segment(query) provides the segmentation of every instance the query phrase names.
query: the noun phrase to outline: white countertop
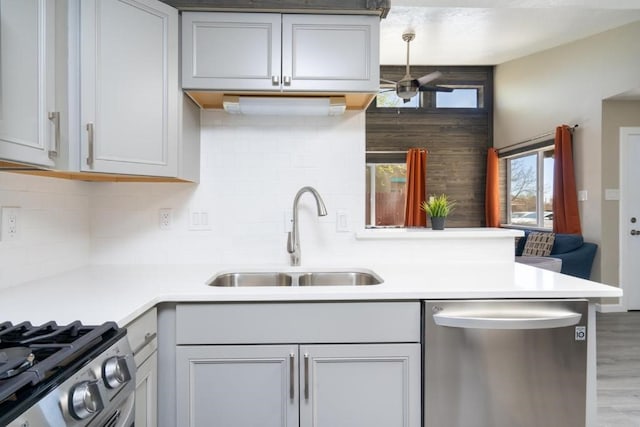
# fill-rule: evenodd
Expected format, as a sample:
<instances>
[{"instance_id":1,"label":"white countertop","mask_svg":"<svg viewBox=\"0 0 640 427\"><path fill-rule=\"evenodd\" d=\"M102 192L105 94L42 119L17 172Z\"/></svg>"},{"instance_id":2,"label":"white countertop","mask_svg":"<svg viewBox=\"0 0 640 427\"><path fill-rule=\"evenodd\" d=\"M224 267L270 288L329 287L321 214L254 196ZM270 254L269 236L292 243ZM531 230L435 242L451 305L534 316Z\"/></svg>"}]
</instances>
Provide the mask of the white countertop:
<instances>
[{"instance_id":1,"label":"white countertop","mask_svg":"<svg viewBox=\"0 0 640 427\"><path fill-rule=\"evenodd\" d=\"M265 287L225 288L205 286L206 281L218 271L234 270L243 271L269 271L278 270L277 266L267 266L247 268L209 265L158 265L136 266L110 265L90 266L55 276L26 283L15 287L0 289L0 320L14 323L27 320L36 325L52 320L63 323L79 320L86 324L95 324L113 320L123 326L157 304L165 302L321 301L352 300L484 299L489 298L593 298L622 296L622 291L618 288L520 264L514 263L489 265L474 265L444 264L438 268L414 266L382 265L357 267L371 269L384 279L384 283L372 286L342 287ZM282 266L282 270L327 270L321 266L305 266L297 268Z\"/></svg>"}]
</instances>

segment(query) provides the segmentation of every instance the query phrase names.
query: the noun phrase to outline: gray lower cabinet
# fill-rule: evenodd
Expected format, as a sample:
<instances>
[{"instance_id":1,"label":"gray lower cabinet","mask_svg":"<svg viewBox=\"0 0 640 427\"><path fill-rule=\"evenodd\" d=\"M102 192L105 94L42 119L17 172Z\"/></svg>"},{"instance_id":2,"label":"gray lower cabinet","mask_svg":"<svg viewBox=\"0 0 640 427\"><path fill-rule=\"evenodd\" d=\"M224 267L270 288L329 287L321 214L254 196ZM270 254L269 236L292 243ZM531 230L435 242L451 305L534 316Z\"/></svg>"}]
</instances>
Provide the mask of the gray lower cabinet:
<instances>
[{"instance_id":1,"label":"gray lower cabinet","mask_svg":"<svg viewBox=\"0 0 640 427\"><path fill-rule=\"evenodd\" d=\"M136 365L136 371L135 378L136 382L135 401L135 427L155 427L157 423L157 384L158 380L157 329L157 308L153 308L126 325L128 338L133 352Z\"/></svg>"},{"instance_id":2,"label":"gray lower cabinet","mask_svg":"<svg viewBox=\"0 0 640 427\"><path fill-rule=\"evenodd\" d=\"M372 427L407 427L420 425L420 343L403 344L263 345L215 346L178 346L177 351L177 411L178 425L195 426L326 427L351 427L357 425Z\"/></svg>"},{"instance_id":3,"label":"gray lower cabinet","mask_svg":"<svg viewBox=\"0 0 640 427\"><path fill-rule=\"evenodd\" d=\"M169 330L175 328L175 365L161 364L167 370L175 368L175 425L194 427L351 427L356 426L379 427L421 427L421 375L420 302L319 302L289 303L283 302L198 304L194 303L177 304L174 310L164 310ZM166 360L170 361L173 356L167 353ZM167 417L173 416L167 408Z\"/></svg>"}]
</instances>

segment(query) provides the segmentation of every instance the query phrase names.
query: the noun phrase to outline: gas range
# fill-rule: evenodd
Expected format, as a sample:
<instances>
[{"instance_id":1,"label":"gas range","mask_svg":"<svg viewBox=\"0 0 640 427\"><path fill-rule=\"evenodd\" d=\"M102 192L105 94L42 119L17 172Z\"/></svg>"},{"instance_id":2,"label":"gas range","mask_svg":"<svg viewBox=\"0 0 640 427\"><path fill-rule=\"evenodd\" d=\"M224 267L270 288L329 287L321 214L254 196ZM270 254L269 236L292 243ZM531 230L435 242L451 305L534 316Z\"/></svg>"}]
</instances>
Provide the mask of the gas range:
<instances>
[{"instance_id":1,"label":"gas range","mask_svg":"<svg viewBox=\"0 0 640 427\"><path fill-rule=\"evenodd\" d=\"M134 418L135 365L125 330L110 322L95 326L82 325L79 321L62 326L52 322L37 326L25 322L14 325L8 322L0 324L0 426L21 427L65 427L88 426L131 427Z\"/></svg>"}]
</instances>

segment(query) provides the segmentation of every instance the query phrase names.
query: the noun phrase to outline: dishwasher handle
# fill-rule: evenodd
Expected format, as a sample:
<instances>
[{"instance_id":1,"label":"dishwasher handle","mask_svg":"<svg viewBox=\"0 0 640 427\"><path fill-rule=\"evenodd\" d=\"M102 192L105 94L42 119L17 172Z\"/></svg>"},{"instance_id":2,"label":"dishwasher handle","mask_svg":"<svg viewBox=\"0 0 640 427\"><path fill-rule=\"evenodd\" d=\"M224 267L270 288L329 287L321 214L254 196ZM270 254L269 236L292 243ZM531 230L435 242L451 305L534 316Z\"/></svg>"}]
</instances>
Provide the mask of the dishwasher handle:
<instances>
[{"instance_id":1,"label":"dishwasher handle","mask_svg":"<svg viewBox=\"0 0 640 427\"><path fill-rule=\"evenodd\" d=\"M475 308L463 309L458 308L449 310L445 309L436 310L433 319L436 325L450 327L469 329L523 330L528 329L545 329L566 327L575 325L580 322L582 315L566 309L522 309L518 310L510 309L499 309L483 310Z\"/></svg>"}]
</instances>

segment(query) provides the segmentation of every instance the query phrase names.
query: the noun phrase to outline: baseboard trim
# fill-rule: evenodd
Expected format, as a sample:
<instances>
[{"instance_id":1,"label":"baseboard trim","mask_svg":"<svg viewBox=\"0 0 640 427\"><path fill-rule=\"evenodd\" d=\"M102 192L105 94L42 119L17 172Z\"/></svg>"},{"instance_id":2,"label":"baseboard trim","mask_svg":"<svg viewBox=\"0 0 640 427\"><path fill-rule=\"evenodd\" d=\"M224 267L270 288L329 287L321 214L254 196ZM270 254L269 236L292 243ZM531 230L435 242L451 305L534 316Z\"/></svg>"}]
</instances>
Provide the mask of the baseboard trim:
<instances>
[{"instance_id":1,"label":"baseboard trim","mask_svg":"<svg viewBox=\"0 0 640 427\"><path fill-rule=\"evenodd\" d=\"M616 304L607 304L597 303L595 304L596 308L596 311L602 313L623 312L627 311L625 307L621 304L620 303Z\"/></svg>"}]
</instances>

